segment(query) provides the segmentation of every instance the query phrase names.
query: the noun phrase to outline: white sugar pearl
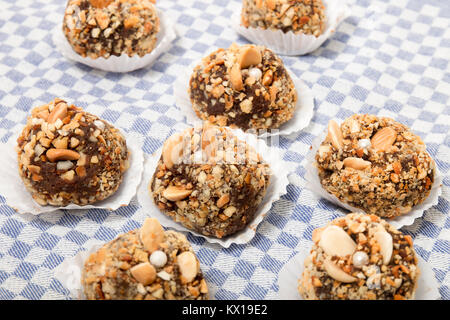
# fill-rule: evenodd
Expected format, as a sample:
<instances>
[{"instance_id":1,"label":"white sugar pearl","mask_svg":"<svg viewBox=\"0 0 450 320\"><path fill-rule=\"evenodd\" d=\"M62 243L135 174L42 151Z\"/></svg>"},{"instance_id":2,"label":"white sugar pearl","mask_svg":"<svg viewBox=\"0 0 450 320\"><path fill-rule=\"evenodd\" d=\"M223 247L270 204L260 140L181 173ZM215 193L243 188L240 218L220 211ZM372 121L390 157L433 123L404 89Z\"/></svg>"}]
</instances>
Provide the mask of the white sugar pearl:
<instances>
[{"instance_id":1,"label":"white sugar pearl","mask_svg":"<svg viewBox=\"0 0 450 320\"><path fill-rule=\"evenodd\" d=\"M249 70L249 75L256 79L257 80L259 80L262 76L262 71L258 68L252 68L250 69Z\"/></svg>"},{"instance_id":2,"label":"white sugar pearl","mask_svg":"<svg viewBox=\"0 0 450 320\"><path fill-rule=\"evenodd\" d=\"M358 145L361 149L365 149L371 146L371 143L369 139L362 139L358 141Z\"/></svg>"},{"instance_id":3,"label":"white sugar pearl","mask_svg":"<svg viewBox=\"0 0 450 320\"><path fill-rule=\"evenodd\" d=\"M358 268L360 268L365 265L368 264L369 260L369 258L367 254L365 252L361 251L358 251L353 254L353 256L352 261L354 266Z\"/></svg>"},{"instance_id":4,"label":"white sugar pearl","mask_svg":"<svg viewBox=\"0 0 450 320\"><path fill-rule=\"evenodd\" d=\"M167 262L167 258L166 254L163 251L157 250L153 252L150 257L150 263L156 267L163 267Z\"/></svg>"}]
</instances>

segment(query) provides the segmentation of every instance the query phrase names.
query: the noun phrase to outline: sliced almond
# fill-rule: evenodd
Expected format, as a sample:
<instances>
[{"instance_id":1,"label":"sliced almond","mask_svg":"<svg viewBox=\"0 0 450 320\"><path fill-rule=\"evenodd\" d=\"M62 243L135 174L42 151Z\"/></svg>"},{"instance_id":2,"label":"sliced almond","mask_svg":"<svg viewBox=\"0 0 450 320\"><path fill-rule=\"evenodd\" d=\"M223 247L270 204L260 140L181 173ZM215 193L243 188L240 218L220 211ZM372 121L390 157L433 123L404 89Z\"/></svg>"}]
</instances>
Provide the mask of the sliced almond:
<instances>
[{"instance_id":1,"label":"sliced almond","mask_svg":"<svg viewBox=\"0 0 450 320\"><path fill-rule=\"evenodd\" d=\"M372 137L371 142L372 147L378 152L386 151L392 146L395 141L397 137L397 132L393 129L389 127L386 127L380 130Z\"/></svg>"},{"instance_id":2,"label":"sliced almond","mask_svg":"<svg viewBox=\"0 0 450 320\"><path fill-rule=\"evenodd\" d=\"M154 218L147 218L144 223L140 230L140 239L143 244L145 249L151 253L159 248L159 244L164 240L164 230L158 220Z\"/></svg>"},{"instance_id":3,"label":"sliced almond","mask_svg":"<svg viewBox=\"0 0 450 320\"><path fill-rule=\"evenodd\" d=\"M77 160L81 157L79 153L72 150L66 149L61 149L51 148L53 149L49 149L46 153L47 158L52 162L54 162L64 160Z\"/></svg>"},{"instance_id":4,"label":"sliced almond","mask_svg":"<svg viewBox=\"0 0 450 320\"><path fill-rule=\"evenodd\" d=\"M181 279L182 283L189 283L193 281L197 275L199 270L199 265L197 260L195 256L192 252L188 251L182 253L177 256L177 263L179 267L181 275Z\"/></svg>"},{"instance_id":5,"label":"sliced almond","mask_svg":"<svg viewBox=\"0 0 450 320\"><path fill-rule=\"evenodd\" d=\"M389 264L390 261L392 256L393 250L393 240L391 235L387 232L383 230L376 231L373 236L375 240L376 240L380 247L380 252L383 257L383 264L385 265Z\"/></svg>"},{"instance_id":6,"label":"sliced almond","mask_svg":"<svg viewBox=\"0 0 450 320\"><path fill-rule=\"evenodd\" d=\"M239 65L236 64L232 66L230 70L230 79L233 89L237 91L241 91L243 88L243 81L241 71Z\"/></svg>"},{"instance_id":7,"label":"sliced almond","mask_svg":"<svg viewBox=\"0 0 450 320\"><path fill-rule=\"evenodd\" d=\"M57 104L49 115L47 119L47 122L51 124L55 122L58 118L59 119L61 120L65 118L67 114L68 108L67 104L65 102L61 102Z\"/></svg>"},{"instance_id":8,"label":"sliced almond","mask_svg":"<svg viewBox=\"0 0 450 320\"><path fill-rule=\"evenodd\" d=\"M137 281L145 286L150 284L154 282L156 278L156 271L153 265L152 266L149 262L145 262L137 265L131 268L130 271L132 275Z\"/></svg>"},{"instance_id":9,"label":"sliced almond","mask_svg":"<svg viewBox=\"0 0 450 320\"><path fill-rule=\"evenodd\" d=\"M356 170L363 170L371 166L371 162L369 161L364 160L360 158L354 157L349 157L343 160L344 167L345 166L346 167L352 168Z\"/></svg>"},{"instance_id":10,"label":"sliced almond","mask_svg":"<svg viewBox=\"0 0 450 320\"><path fill-rule=\"evenodd\" d=\"M331 256L335 256L344 257L352 254L355 252L357 245L353 239L341 228L334 225L332 225L327 227L322 231L319 243L319 246L324 250L327 255Z\"/></svg>"},{"instance_id":11,"label":"sliced almond","mask_svg":"<svg viewBox=\"0 0 450 320\"><path fill-rule=\"evenodd\" d=\"M240 69L244 69L249 67L253 65L257 65L262 62L262 56L260 50L258 50L255 46L251 45L249 46L245 46L241 47L240 54L239 59L238 57L239 65Z\"/></svg>"},{"instance_id":12,"label":"sliced almond","mask_svg":"<svg viewBox=\"0 0 450 320\"><path fill-rule=\"evenodd\" d=\"M328 259L327 258L324 262L324 267L329 276L338 281L346 283L349 283L357 281L357 278L354 277L350 275L345 272L334 263L332 262Z\"/></svg>"},{"instance_id":13,"label":"sliced almond","mask_svg":"<svg viewBox=\"0 0 450 320\"><path fill-rule=\"evenodd\" d=\"M342 149L343 145L343 139L342 132L339 125L333 120L330 120L328 124L328 136L331 141L332 145L338 150Z\"/></svg>"},{"instance_id":14,"label":"sliced almond","mask_svg":"<svg viewBox=\"0 0 450 320\"><path fill-rule=\"evenodd\" d=\"M182 187L176 186L170 186L162 192L162 196L168 200L173 201L177 201L182 200L187 197L191 194L193 190L186 189Z\"/></svg>"}]
</instances>

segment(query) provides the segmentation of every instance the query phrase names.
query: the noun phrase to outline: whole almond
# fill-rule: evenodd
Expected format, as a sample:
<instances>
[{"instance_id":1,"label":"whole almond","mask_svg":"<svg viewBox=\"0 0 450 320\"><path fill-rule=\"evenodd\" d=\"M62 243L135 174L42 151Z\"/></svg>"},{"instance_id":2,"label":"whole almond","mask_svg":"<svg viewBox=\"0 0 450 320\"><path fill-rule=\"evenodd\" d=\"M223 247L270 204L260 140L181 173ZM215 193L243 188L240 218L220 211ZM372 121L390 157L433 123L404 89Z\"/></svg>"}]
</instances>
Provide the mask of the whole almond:
<instances>
[{"instance_id":1,"label":"whole almond","mask_svg":"<svg viewBox=\"0 0 450 320\"><path fill-rule=\"evenodd\" d=\"M330 120L328 124L328 136L331 141L332 145L338 150L342 149L343 145L343 139L342 132L339 125L333 120Z\"/></svg>"},{"instance_id":2,"label":"whole almond","mask_svg":"<svg viewBox=\"0 0 450 320\"><path fill-rule=\"evenodd\" d=\"M232 86L234 90L239 91L243 89L243 82L240 67L236 64L232 66L230 70L230 79Z\"/></svg>"},{"instance_id":3,"label":"whole almond","mask_svg":"<svg viewBox=\"0 0 450 320\"><path fill-rule=\"evenodd\" d=\"M393 250L393 239L391 235L387 232L384 230L379 230L373 235L375 239L380 246L380 252L383 257L383 264L385 265L389 264L390 261L392 256Z\"/></svg>"},{"instance_id":4,"label":"whole almond","mask_svg":"<svg viewBox=\"0 0 450 320\"><path fill-rule=\"evenodd\" d=\"M189 283L193 281L197 275L199 270L199 265L197 260L195 256L192 252L188 251L184 251L186 252L183 252L177 256L177 263L180 270L182 283Z\"/></svg>"},{"instance_id":5,"label":"whole almond","mask_svg":"<svg viewBox=\"0 0 450 320\"><path fill-rule=\"evenodd\" d=\"M397 137L397 132L393 129L389 127L386 127L380 130L372 137L371 142L372 147L378 152L386 151L392 146L395 141Z\"/></svg>"},{"instance_id":6,"label":"whole almond","mask_svg":"<svg viewBox=\"0 0 450 320\"><path fill-rule=\"evenodd\" d=\"M159 244L163 241L164 237L164 230L158 220L154 218L147 218L141 228L139 233L140 239L143 244L145 249L151 253L159 248Z\"/></svg>"},{"instance_id":7,"label":"whole almond","mask_svg":"<svg viewBox=\"0 0 450 320\"><path fill-rule=\"evenodd\" d=\"M156 271L153 265L152 266L149 262L146 262L136 265L130 269L130 272L135 279L140 283L144 285L148 285L154 282L156 278Z\"/></svg>"},{"instance_id":8,"label":"whole almond","mask_svg":"<svg viewBox=\"0 0 450 320\"><path fill-rule=\"evenodd\" d=\"M182 200L187 197L192 193L192 190L189 190L182 187L176 186L170 186L162 192L162 196L168 200L173 201L177 201Z\"/></svg>"},{"instance_id":9,"label":"whole almond","mask_svg":"<svg viewBox=\"0 0 450 320\"><path fill-rule=\"evenodd\" d=\"M51 148L53 149L49 149L46 153L47 158L51 161L49 162L54 162L64 160L77 160L81 157L79 153L72 150L67 149L63 149Z\"/></svg>"},{"instance_id":10,"label":"whole almond","mask_svg":"<svg viewBox=\"0 0 450 320\"><path fill-rule=\"evenodd\" d=\"M183 151L182 134L183 133L177 133L168 138L164 144L162 154L162 158L164 163L168 169L172 168L175 164L177 164Z\"/></svg>"},{"instance_id":11,"label":"whole almond","mask_svg":"<svg viewBox=\"0 0 450 320\"><path fill-rule=\"evenodd\" d=\"M329 276L338 281L346 283L349 283L357 281L357 278L354 277L348 274L341 269L334 263L328 259L327 258L324 262L324 267L327 272Z\"/></svg>"},{"instance_id":12,"label":"whole almond","mask_svg":"<svg viewBox=\"0 0 450 320\"><path fill-rule=\"evenodd\" d=\"M354 168L352 169L359 170L363 170L371 166L371 162L369 161L364 160L360 158L354 157L349 157L345 159L344 159L343 163L345 167Z\"/></svg>"},{"instance_id":13,"label":"whole almond","mask_svg":"<svg viewBox=\"0 0 450 320\"><path fill-rule=\"evenodd\" d=\"M51 124L55 122L58 118L59 119L61 120L65 118L67 114L68 108L67 104L65 102L61 102L57 104L49 115L47 119L47 122Z\"/></svg>"},{"instance_id":14,"label":"whole almond","mask_svg":"<svg viewBox=\"0 0 450 320\"><path fill-rule=\"evenodd\" d=\"M253 65L258 65L262 60L262 56L260 51L254 46L250 45L251 46L245 46L241 48L240 53L239 60L239 65L240 69L244 69L249 67Z\"/></svg>"},{"instance_id":15,"label":"whole almond","mask_svg":"<svg viewBox=\"0 0 450 320\"><path fill-rule=\"evenodd\" d=\"M327 255L331 256L335 256L344 257L348 255L352 255L356 250L357 245L353 239L341 228L334 225L332 225L325 228L321 233L320 238L319 245L324 251Z\"/></svg>"}]
</instances>

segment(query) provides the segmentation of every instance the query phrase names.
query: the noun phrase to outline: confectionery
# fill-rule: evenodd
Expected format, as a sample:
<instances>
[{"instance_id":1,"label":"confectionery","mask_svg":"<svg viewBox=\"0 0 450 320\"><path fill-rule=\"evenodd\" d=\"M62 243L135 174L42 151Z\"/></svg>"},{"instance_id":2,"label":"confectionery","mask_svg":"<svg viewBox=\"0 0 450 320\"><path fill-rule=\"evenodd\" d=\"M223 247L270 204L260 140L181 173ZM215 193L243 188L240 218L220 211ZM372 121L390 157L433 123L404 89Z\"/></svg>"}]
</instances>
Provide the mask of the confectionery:
<instances>
[{"instance_id":1,"label":"confectionery","mask_svg":"<svg viewBox=\"0 0 450 320\"><path fill-rule=\"evenodd\" d=\"M119 236L102 247L90 256L85 262L81 280L87 299L92 300L208 300L208 288L200 268L200 264L190 244L184 235L178 232L171 230L164 231L157 219L147 218L142 227Z\"/></svg>"},{"instance_id":2,"label":"confectionery","mask_svg":"<svg viewBox=\"0 0 450 320\"><path fill-rule=\"evenodd\" d=\"M241 16L241 24L245 27L249 27L276 30L280 30L285 33L291 31L297 34L301 33L318 37L326 30L326 22L325 7L322 0L243 0Z\"/></svg>"},{"instance_id":3,"label":"confectionery","mask_svg":"<svg viewBox=\"0 0 450 320\"><path fill-rule=\"evenodd\" d=\"M277 128L292 118L296 108L297 92L293 82L280 58L272 51L262 46L250 45L239 46L234 44L227 49L220 49L205 57L200 64L195 67L189 83L189 93L193 108L199 118L221 126L238 127L245 130L250 129L268 129Z\"/></svg>"},{"instance_id":4,"label":"confectionery","mask_svg":"<svg viewBox=\"0 0 450 320\"><path fill-rule=\"evenodd\" d=\"M326 226L314 230L312 235L313 245L304 263L304 270L299 280L298 290L302 298L310 300L406 300L413 299L417 286L420 273L418 266L418 258L414 250L412 239L409 235L405 235L377 216L360 213L352 213L340 218L335 219Z\"/></svg>"},{"instance_id":5,"label":"confectionery","mask_svg":"<svg viewBox=\"0 0 450 320\"><path fill-rule=\"evenodd\" d=\"M413 207L421 203L428 197L434 181L435 163L426 151L426 147L422 140L405 126L389 118L372 115L355 114L344 121L340 126L332 119L328 125L328 134L316 153L316 164L321 184L326 191L335 196L341 201L366 212L378 215L384 218L393 218L406 214L411 211Z\"/></svg>"},{"instance_id":6,"label":"confectionery","mask_svg":"<svg viewBox=\"0 0 450 320\"><path fill-rule=\"evenodd\" d=\"M187 129L170 137L164 144L161 157L149 186L151 195L159 209L175 221L181 223L187 228L207 236L222 238L232 234L244 228L252 219L268 188L270 177L270 171L269 166L254 149L244 141L240 140L227 128L208 125L201 127Z\"/></svg>"},{"instance_id":7,"label":"confectionery","mask_svg":"<svg viewBox=\"0 0 450 320\"><path fill-rule=\"evenodd\" d=\"M17 146L19 173L26 187L38 204L42 205L65 206L71 204L84 205L91 204L105 199L114 194L121 184L125 172L129 166L129 153L125 139L118 129L94 115L88 113L73 105L69 105L63 100L57 98L48 104L37 107L33 109L25 127L17 140Z\"/></svg>"},{"instance_id":8,"label":"confectionery","mask_svg":"<svg viewBox=\"0 0 450 320\"><path fill-rule=\"evenodd\" d=\"M65 11L63 23L63 32L75 52L84 57L95 59L100 57L107 58L114 56L127 55L131 57L135 55L142 56L152 51L156 45L158 33L160 29L160 23L154 1L146 0L69 0Z\"/></svg>"}]
</instances>

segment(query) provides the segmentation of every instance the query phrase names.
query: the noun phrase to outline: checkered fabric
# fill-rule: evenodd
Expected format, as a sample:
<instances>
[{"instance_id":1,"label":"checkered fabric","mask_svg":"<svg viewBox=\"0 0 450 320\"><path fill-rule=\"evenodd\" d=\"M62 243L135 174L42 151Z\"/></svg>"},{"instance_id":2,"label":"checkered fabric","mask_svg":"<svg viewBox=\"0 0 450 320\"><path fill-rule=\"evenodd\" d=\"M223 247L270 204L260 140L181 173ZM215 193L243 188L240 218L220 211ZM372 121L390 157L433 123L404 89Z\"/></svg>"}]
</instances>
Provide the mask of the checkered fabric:
<instances>
[{"instance_id":1,"label":"checkered fabric","mask_svg":"<svg viewBox=\"0 0 450 320\"><path fill-rule=\"evenodd\" d=\"M216 299L277 299L277 274L299 247L311 245L311 231L346 211L315 196L305 186L303 161L313 138L323 131L330 118L343 119L355 113L369 113L391 117L407 125L422 138L444 177L443 192L438 204L424 213L415 223L401 229L414 238L416 251L431 266L438 283L442 299L450 299L450 106L450 5L448 1L428 0L351 0L352 15L341 24L332 38L310 55L295 57L283 57L285 64L313 89L316 97L316 109L311 125L301 132L280 139L280 154L292 169L288 193L276 202L257 230L256 237L246 245L233 245L227 249L207 243L203 239L189 236ZM219 47L228 47L232 42L247 43L230 27L230 15L240 8L240 0L172 0L158 1L158 6L175 22L178 36L170 50L163 54L153 66L126 74L105 73L67 60L53 47L51 29L60 24L65 0L0 0L0 144L26 123L26 116L32 107L49 102L55 97L63 98L125 129L145 136L144 152L155 152L184 119L175 104L172 86L181 69ZM68 290L53 277L53 271L62 261L95 244L110 241L119 234L140 226L147 214L136 202L113 212L98 210L62 211L36 216L18 214L0 197L0 299L69 299Z\"/></svg>"}]
</instances>

